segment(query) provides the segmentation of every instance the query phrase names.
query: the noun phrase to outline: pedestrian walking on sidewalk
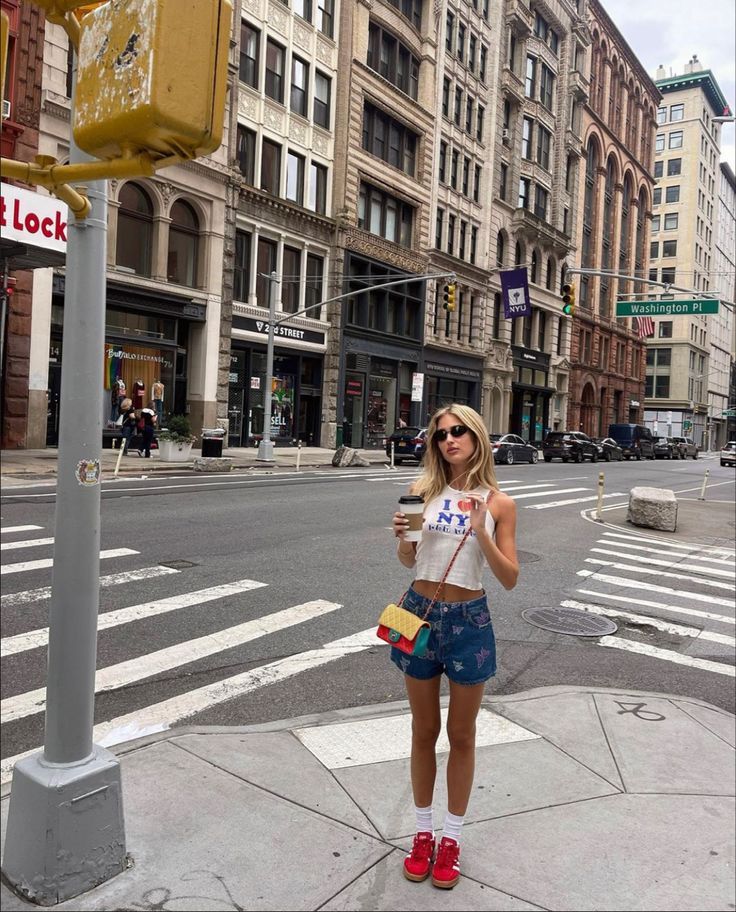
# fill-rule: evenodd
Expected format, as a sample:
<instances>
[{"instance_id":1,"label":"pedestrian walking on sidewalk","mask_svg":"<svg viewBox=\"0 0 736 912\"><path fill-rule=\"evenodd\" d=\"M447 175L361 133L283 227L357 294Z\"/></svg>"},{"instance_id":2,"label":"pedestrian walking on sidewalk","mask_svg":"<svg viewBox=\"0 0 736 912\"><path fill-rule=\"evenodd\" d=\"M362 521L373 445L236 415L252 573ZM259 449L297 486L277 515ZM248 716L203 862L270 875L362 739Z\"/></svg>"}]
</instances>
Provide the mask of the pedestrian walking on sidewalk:
<instances>
[{"instance_id":1,"label":"pedestrian walking on sidewalk","mask_svg":"<svg viewBox=\"0 0 736 912\"><path fill-rule=\"evenodd\" d=\"M142 449L138 451L146 458L151 458L151 445L153 441L156 422L156 413L154 401L150 401L146 408L141 409L141 420L143 424L142 431Z\"/></svg>"},{"instance_id":2,"label":"pedestrian walking on sidewalk","mask_svg":"<svg viewBox=\"0 0 736 912\"><path fill-rule=\"evenodd\" d=\"M404 512L395 512L392 525L398 541L398 558L403 565L414 570L415 577L403 600L403 607L424 618L426 611L431 630L427 651L420 658L391 647L391 659L403 672L412 715L411 779L416 815L416 833L411 853L404 859L404 874L410 881L424 881L431 873L434 886L451 889L458 882L461 829L469 800L475 767L475 726L486 681L496 673L496 650L490 611L480 575L487 566L506 590L514 588L520 574L516 551L516 508L513 500L498 490L488 432L479 413L467 406L456 404L436 410L429 423L423 473L410 490L425 500L422 535L418 543L403 540L409 524ZM440 687L442 673L448 676L450 695L447 728L450 750L447 766L448 805L442 839L436 852L432 805L436 773L436 742L441 730Z\"/></svg>"},{"instance_id":3,"label":"pedestrian walking on sidewalk","mask_svg":"<svg viewBox=\"0 0 736 912\"><path fill-rule=\"evenodd\" d=\"M122 419L121 423L122 431L122 445L126 456L128 455L131 439L136 433L137 423L136 412L132 405L132 399L126 398L121 403L120 408Z\"/></svg>"}]
</instances>

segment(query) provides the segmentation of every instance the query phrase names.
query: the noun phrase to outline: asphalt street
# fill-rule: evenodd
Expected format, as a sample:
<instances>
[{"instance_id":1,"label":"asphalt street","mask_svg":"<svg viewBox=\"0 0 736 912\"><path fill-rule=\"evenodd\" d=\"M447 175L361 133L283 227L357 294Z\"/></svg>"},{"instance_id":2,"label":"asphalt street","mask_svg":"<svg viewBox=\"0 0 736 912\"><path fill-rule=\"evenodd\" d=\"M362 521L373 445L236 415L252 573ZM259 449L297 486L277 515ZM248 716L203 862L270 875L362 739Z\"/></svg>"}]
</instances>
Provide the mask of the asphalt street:
<instances>
[{"instance_id":1,"label":"asphalt street","mask_svg":"<svg viewBox=\"0 0 736 912\"><path fill-rule=\"evenodd\" d=\"M245 725L404 698L403 681L372 631L381 607L399 597L412 578L395 558L389 521L397 499L418 471L407 464L392 472L382 468L192 477L127 478L103 483L100 621L95 739L114 744L140 733L182 724ZM734 712L733 663L734 604L733 537L734 472L711 457L692 461L563 465L559 463L498 467L499 482L517 501L521 581L512 593L487 580L499 649L499 672L489 690L499 696L555 684L626 688L691 696ZM9 760L42 745L46 647L54 526L54 486L8 486L2 497L2 734L3 780L7 779ZM671 486L680 497L697 500L706 468L709 472L708 503L719 503L725 518L719 547L661 544L641 530L596 523L582 513L594 509L599 471L605 472L606 511L626 502L633 485ZM526 608L574 606L600 614L615 613L619 628L615 636L590 638L552 633L529 624L520 614Z\"/></svg>"}]
</instances>

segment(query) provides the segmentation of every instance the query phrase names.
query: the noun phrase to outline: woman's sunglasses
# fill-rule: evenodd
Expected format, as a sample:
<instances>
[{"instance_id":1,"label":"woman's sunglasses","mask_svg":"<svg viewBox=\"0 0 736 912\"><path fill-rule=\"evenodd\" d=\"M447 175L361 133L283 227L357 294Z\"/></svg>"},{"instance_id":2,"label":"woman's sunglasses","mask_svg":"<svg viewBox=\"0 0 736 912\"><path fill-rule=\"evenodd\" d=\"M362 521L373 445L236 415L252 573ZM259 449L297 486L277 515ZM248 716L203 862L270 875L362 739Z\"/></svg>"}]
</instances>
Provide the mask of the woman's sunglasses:
<instances>
[{"instance_id":1,"label":"woman's sunglasses","mask_svg":"<svg viewBox=\"0 0 736 912\"><path fill-rule=\"evenodd\" d=\"M432 438L437 442L443 442L447 439L448 435L452 436L454 438L459 438L465 435L469 430L467 426L463 425L456 425L446 429L440 429L435 431Z\"/></svg>"}]
</instances>

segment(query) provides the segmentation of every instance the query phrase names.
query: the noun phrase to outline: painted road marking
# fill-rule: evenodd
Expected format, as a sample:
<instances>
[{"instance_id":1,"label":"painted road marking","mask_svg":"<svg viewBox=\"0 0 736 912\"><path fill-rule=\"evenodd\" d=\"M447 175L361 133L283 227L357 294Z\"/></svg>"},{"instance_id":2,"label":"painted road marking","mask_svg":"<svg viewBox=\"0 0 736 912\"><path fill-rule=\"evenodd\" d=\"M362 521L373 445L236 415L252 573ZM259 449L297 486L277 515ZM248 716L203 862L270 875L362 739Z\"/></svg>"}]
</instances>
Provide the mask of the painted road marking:
<instances>
[{"instance_id":1,"label":"painted road marking","mask_svg":"<svg viewBox=\"0 0 736 912\"><path fill-rule=\"evenodd\" d=\"M624 587L663 593L669 596L686 597L692 600L710 603L733 609L733 599L726 599L717 597L709 593L705 594L683 590L677 590L639 580L632 580L628 578L610 575L591 570L579 570L576 575L584 577L593 577L596 582L604 582Z\"/></svg>"},{"instance_id":2,"label":"painted road marking","mask_svg":"<svg viewBox=\"0 0 736 912\"><path fill-rule=\"evenodd\" d=\"M102 588L118 585L122 585L132 582L182 572L174 568L163 566L155 566L153 567L121 572L100 577L99 584ZM2 594L1 599L2 607L7 608L42 600L51 597L52 587L48 586L14 593Z\"/></svg>"},{"instance_id":3,"label":"painted road marking","mask_svg":"<svg viewBox=\"0 0 736 912\"><path fill-rule=\"evenodd\" d=\"M49 568L53 566L53 558L15 563L6 565L0 568L0 575L4 575L30 571L33 570ZM138 551L126 548L116 549L101 551L99 555L100 560L133 555L140 553Z\"/></svg>"},{"instance_id":4,"label":"painted road marking","mask_svg":"<svg viewBox=\"0 0 736 912\"><path fill-rule=\"evenodd\" d=\"M601 599L637 605L647 608L653 608L691 616L705 620L711 620L732 625L736 624L736 618L690 608L649 600L632 598L617 593L611 594L585 589L579 589L575 592Z\"/></svg>"}]
</instances>

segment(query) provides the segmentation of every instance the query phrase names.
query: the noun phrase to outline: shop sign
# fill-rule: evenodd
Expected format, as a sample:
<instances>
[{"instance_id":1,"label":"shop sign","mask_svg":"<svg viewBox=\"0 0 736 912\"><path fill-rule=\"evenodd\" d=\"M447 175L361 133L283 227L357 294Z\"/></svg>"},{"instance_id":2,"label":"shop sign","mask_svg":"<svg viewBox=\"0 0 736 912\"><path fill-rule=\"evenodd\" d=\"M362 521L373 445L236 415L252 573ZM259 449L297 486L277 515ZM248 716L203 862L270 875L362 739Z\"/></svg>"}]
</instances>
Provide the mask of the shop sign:
<instances>
[{"instance_id":1,"label":"shop sign","mask_svg":"<svg viewBox=\"0 0 736 912\"><path fill-rule=\"evenodd\" d=\"M68 206L54 197L48 197L2 182L0 196L0 226L4 239L39 248L65 253L67 238Z\"/></svg>"},{"instance_id":2,"label":"shop sign","mask_svg":"<svg viewBox=\"0 0 736 912\"><path fill-rule=\"evenodd\" d=\"M423 397L424 377L424 373L420 373L414 372L412 375L412 385L411 402L422 402Z\"/></svg>"},{"instance_id":3,"label":"shop sign","mask_svg":"<svg viewBox=\"0 0 736 912\"><path fill-rule=\"evenodd\" d=\"M358 396L362 395L363 385L361 380L347 380L346 385L346 395Z\"/></svg>"},{"instance_id":4,"label":"shop sign","mask_svg":"<svg viewBox=\"0 0 736 912\"><path fill-rule=\"evenodd\" d=\"M291 327L282 324L274 325L274 337L292 340L296 342L304 342L321 345L325 345L325 333ZM267 337L269 330L269 322L235 315L232 322L233 328L252 332Z\"/></svg>"},{"instance_id":5,"label":"shop sign","mask_svg":"<svg viewBox=\"0 0 736 912\"><path fill-rule=\"evenodd\" d=\"M466 368L436 363L426 362L427 371L437 374L441 374L451 376L462 377L475 380L480 380L481 375L479 371L473 370Z\"/></svg>"},{"instance_id":6,"label":"shop sign","mask_svg":"<svg viewBox=\"0 0 736 912\"><path fill-rule=\"evenodd\" d=\"M250 388L256 390L260 390L260 383L261 379L260 376L252 376L250 379Z\"/></svg>"},{"instance_id":7,"label":"shop sign","mask_svg":"<svg viewBox=\"0 0 736 912\"><path fill-rule=\"evenodd\" d=\"M541 352L531 352L527 349L516 346L512 346L512 351L513 359L515 364L532 364L536 366L549 367L550 357L548 354Z\"/></svg>"}]
</instances>

